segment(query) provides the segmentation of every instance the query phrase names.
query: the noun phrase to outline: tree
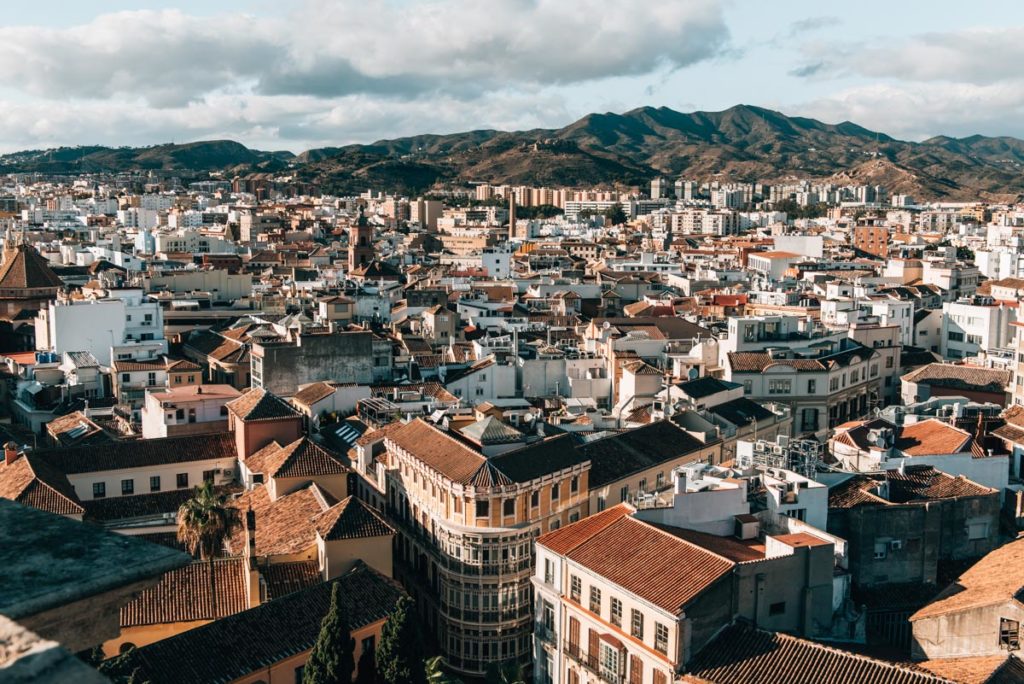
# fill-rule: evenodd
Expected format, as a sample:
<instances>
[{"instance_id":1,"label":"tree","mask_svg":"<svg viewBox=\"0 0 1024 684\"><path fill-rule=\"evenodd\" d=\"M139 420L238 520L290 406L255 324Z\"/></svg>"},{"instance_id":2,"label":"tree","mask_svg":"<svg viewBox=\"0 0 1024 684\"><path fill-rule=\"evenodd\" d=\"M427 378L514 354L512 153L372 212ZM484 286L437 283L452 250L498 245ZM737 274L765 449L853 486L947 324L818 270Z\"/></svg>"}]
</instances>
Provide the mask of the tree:
<instances>
[{"instance_id":1,"label":"tree","mask_svg":"<svg viewBox=\"0 0 1024 684\"><path fill-rule=\"evenodd\" d=\"M628 218L621 204L617 202L604 211L604 216L611 225L620 225L627 222Z\"/></svg>"},{"instance_id":2,"label":"tree","mask_svg":"<svg viewBox=\"0 0 1024 684\"><path fill-rule=\"evenodd\" d=\"M355 684L377 684L378 681L376 669L375 654L372 650L366 649L361 655L358 663L358 667Z\"/></svg>"},{"instance_id":3,"label":"tree","mask_svg":"<svg viewBox=\"0 0 1024 684\"><path fill-rule=\"evenodd\" d=\"M426 682L429 684L462 684L462 681L450 675L443 670L442 656L436 656L426 661L425 666Z\"/></svg>"},{"instance_id":4,"label":"tree","mask_svg":"<svg viewBox=\"0 0 1024 684\"><path fill-rule=\"evenodd\" d=\"M223 548L224 542L238 524L235 510L225 506L226 497L215 490L211 480L206 480L203 485L194 489L193 496L179 507L177 518L177 540L182 542L192 555L208 561L211 593L211 618L217 618L216 596L216 587L213 561Z\"/></svg>"},{"instance_id":5,"label":"tree","mask_svg":"<svg viewBox=\"0 0 1024 684\"><path fill-rule=\"evenodd\" d=\"M507 661L502 663L496 662L492 663L487 669L485 676L485 684L525 684L525 678L523 667L513 661Z\"/></svg>"},{"instance_id":6,"label":"tree","mask_svg":"<svg viewBox=\"0 0 1024 684\"><path fill-rule=\"evenodd\" d=\"M330 607L322 620L319 635L303 670L303 684L351 684L355 666L354 656L355 642L351 635L347 621L340 607L340 585L336 582L332 588Z\"/></svg>"},{"instance_id":7,"label":"tree","mask_svg":"<svg viewBox=\"0 0 1024 684\"><path fill-rule=\"evenodd\" d=\"M402 597L397 603L393 612L389 615L382 628L381 641L376 652L376 663L379 680L385 684L422 684L425 679L425 658L421 632L412 613L413 603L409 597Z\"/></svg>"}]
</instances>

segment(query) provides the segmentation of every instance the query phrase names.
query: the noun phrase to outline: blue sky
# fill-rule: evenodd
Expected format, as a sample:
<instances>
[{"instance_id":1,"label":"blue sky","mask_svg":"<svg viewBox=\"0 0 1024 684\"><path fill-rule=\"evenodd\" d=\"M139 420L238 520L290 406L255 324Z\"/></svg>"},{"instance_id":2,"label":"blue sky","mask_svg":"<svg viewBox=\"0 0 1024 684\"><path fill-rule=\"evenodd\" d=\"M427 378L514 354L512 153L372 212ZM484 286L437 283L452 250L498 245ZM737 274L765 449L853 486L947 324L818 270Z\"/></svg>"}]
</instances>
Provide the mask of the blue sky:
<instances>
[{"instance_id":1,"label":"blue sky","mask_svg":"<svg viewBox=\"0 0 1024 684\"><path fill-rule=\"evenodd\" d=\"M205 1L47 0L6 6L0 60L0 150L79 144L133 145L227 137L263 149L303 149L419 133L488 128L560 127L591 111L624 111L644 104L685 110L720 110L741 102L832 122L847 120L905 139L975 134L1024 136L1024 2L839 2L794 0L663 0L641 3L612 0L236 0Z\"/></svg>"}]
</instances>

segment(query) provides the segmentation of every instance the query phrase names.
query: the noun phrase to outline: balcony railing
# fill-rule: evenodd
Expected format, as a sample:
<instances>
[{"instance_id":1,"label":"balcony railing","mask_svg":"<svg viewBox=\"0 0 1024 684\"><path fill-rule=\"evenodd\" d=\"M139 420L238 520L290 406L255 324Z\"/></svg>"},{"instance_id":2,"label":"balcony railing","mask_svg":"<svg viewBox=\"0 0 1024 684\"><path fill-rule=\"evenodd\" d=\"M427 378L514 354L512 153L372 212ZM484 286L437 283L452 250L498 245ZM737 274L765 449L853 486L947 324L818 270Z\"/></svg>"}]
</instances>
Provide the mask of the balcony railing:
<instances>
[{"instance_id":1,"label":"balcony railing","mask_svg":"<svg viewBox=\"0 0 1024 684\"><path fill-rule=\"evenodd\" d=\"M597 676L600 680L609 684L624 684L625 677L616 673L613 673L602 667L598 657L582 651L579 644L574 644L567 641L564 644L564 650L567 656L581 665L585 669ZM625 657L625 653L620 653L620 659Z\"/></svg>"}]
</instances>

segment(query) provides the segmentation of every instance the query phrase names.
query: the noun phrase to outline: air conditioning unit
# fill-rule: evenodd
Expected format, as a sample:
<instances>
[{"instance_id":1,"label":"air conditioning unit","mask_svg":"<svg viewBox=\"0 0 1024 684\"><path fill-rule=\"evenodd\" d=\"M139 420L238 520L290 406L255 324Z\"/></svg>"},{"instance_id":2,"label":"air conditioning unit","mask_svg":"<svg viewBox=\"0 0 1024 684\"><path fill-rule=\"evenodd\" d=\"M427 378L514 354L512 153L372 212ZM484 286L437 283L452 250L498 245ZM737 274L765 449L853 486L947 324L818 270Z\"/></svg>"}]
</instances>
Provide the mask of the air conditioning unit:
<instances>
[{"instance_id":1,"label":"air conditioning unit","mask_svg":"<svg viewBox=\"0 0 1024 684\"><path fill-rule=\"evenodd\" d=\"M889 544L890 550L896 551L902 549L902 540L891 540Z\"/></svg>"}]
</instances>

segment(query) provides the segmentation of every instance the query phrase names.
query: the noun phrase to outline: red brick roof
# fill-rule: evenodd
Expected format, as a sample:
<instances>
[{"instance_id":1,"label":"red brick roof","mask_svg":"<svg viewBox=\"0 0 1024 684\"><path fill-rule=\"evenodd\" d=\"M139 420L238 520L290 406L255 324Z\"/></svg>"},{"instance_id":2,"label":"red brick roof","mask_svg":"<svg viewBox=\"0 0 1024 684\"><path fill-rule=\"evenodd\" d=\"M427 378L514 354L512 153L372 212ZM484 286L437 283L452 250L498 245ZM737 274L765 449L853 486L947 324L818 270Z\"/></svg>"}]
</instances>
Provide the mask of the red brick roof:
<instances>
[{"instance_id":1,"label":"red brick roof","mask_svg":"<svg viewBox=\"0 0 1024 684\"><path fill-rule=\"evenodd\" d=\"M9 499L28 506L60 515L81 515L85 510L79 501L73 487L63 473L53 468L43 459L34 454L25 453L9 464L0 462L0 497Z\"/></svg>"},{"instance_id":2,"label":"red brick roof","mask_svg":"<svg viewBox=\"0 0 1024 684\"><path fill-rule=\"evenodd\" d=\"M240 397L226 404L227 409L238 418L249 422L267 420L273 420L298 416L296 409L280 398L261 388L254 388L246 392Z\"/></svg>"},{"instance_id":3,"label":"red brick roof","mask_svg":"<svg viewBox=\"0 0 1024 684\"><path fill-rule=\"evenodd\" d=\"M937 419L930 419L902 427L895 443L896 448L909 456L922 456L927 455L965 453L970 451L973 439L970 433L952 426Z\"/></svg>"},{"instance_id":4,"label":"red brick roof","mask_svg":"<svg viewBox=\"0 0 1024 684\"><path fill-rule=\"evenodd\" d=\"M1024 608L1022 593L1024 589L1024 574L1020 571L1024 564L1024 538L1019 538L991 552L960 576L958 580L944 590L929 604L910 617L911 622L983 606L1015 602L1019 610Z\"/></svg>"},{"instance_id":5,"label":"red brick roof","mask_svg":"<svg viewBox=\"0 0 1024 684\"><path fill-rule=\"evenodd\" d=\"M314 517L312 522L321 537L328 541L333 541L345 539L364 538L393 535L395 531L382 517L359 499L351 496Z\"/></svg>"}]
</instances>

